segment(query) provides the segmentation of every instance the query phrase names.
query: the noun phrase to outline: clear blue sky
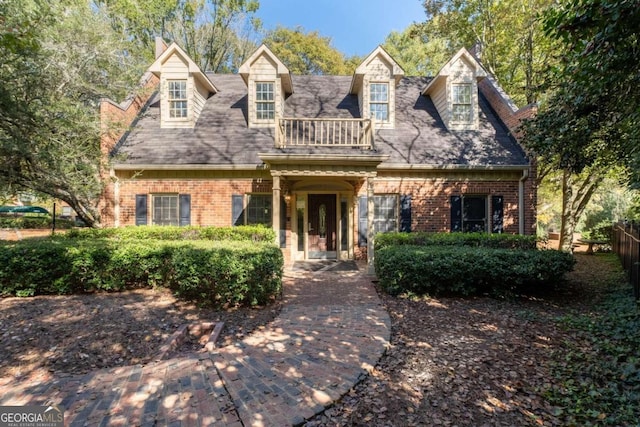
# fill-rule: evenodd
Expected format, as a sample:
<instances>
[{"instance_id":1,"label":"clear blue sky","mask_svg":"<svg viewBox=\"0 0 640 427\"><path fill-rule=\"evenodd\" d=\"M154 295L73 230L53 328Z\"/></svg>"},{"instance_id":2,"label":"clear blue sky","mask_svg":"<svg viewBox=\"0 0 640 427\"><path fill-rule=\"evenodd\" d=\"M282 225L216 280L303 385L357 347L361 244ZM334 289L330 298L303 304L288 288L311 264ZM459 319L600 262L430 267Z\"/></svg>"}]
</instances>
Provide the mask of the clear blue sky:
<instances>
[{"instance_id":1,"label":"clear blue sky","mask_svg":"<svg viewBox=\"0 0 640 427\"><path fill-rule=\"evenodd\" d=\"M301 25L306 32L317 31L322 35L331 38L333 47L348 56L356 55L364 56L380 45L391 31L402 31L413 22L425 21L425 15L421 0L259 0L260 5L257 15L263 22L264 28L268 30L275 28L279 24L290 29Z\"/></svg>"}]
</instances>

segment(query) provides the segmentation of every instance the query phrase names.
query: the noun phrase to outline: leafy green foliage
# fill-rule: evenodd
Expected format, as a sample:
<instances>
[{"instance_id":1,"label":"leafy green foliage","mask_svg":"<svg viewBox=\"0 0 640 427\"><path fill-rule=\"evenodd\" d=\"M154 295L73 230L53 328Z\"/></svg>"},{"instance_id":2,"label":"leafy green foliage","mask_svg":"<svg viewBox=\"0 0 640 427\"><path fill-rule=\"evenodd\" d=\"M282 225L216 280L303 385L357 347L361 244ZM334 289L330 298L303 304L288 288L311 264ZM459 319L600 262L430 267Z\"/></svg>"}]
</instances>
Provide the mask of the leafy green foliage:
<instances>
[{"instance_id":1,"label":"leafy green foliage","mask_svg":"<svg viewBox=\"0 0 640 427\"><path fill-rule=\"evenodd\" d=\"M608 255L609 262L616 265L617 274L610 275L598 285L604 292L603 300L588 313L570 314L559 319L560 325L573 332L571 339L563 343L562 349L553 352L552 374L557 385L550 386L543 391L546 398L551 404L558 407L564 425L603 426L637 425L640 409L640 316L630 288L622 274L617 258L613 255Z\"/></svg>"},{"instance_id":2,"label":"leafy green foliage","mask_svg":"<svg viewBox=\"0 0 640 427\"><path fill-rule=\"evenodd\" d=\"M27 216L0 216L0 228L35 229L52 229L52 218L48 216L47 217ZM56 229L69 229L75 226L74 221L66 219L56 218Z\"/></svg>"},{"instance_id":3,"label":"leafy green foliage","mask_svg":"<svg viewBox=\"0 0 640 427\"><path fill-rule=\"evenodd\" d=\"M186 227L174 226L133 226L117 228L86 229L74 229L67 233L66 237L73 239L99 239L103 238L143 240L147 239L166 240L207 240L220 241L224 240L239 241L275 242L275 232L270 228L260 225L249 225L251 226L223 227L204 227L190 226Z\"/></svg>"},{"instance_id":4,"label":"leafy green foliage","mask_svg":"<svg viewBox=\"0 0 640 427\"><path fill-rule=\"evenodd\" d=\"M505 234L473 233L439 233L419 232L405 233L397 232L395 233L382 233L377 235L375 239L375 250L385 247L395 245L434 246L466 246L509 249L536 249L536 236L528 236Z\"/></svg>"},{"instance_id":5,"label":"leafy green foliage","mask_svg":"<svg viewBox=\"0 0 640 427\"><path fill-rule=\"evenodd\" d=\"M0 245L0 295L11 295L64 294L102 290L115 291L135 287L162 286L169 287L182 297L195 299L201 303L215 306L245 304L250 305L264 304L281 292L283 259L281 251L275 244L261 242L142 240L91 239L59 238L46 240L25 241Z\"/></svg>"},{"instance_id":6,"label":"leafy green foliage","mask_svg":"<svg viewBox=\"0 0 640 427\"><path fill-rule=\"evenodd\" d=\"M439 70L450 58L450 52L445 39L432 36L428 36L421 31L421 27L416 24L413 24L402 32L391 32L385 40L383 46L404 70L407 76L434 76Z\"/></svg>"},{"instance_id":7,"label":"leafy green foliage","mask_svg":"<svg viewBox=\"0 0 640 427\"><path fill-rule=\"evenodd\" d=\"M279 26L267 34L263 41L287 66L292 73L307 75L313 74L346 75L352 74L356 69L347 69L344 56L331 45L331 39L320 35L317 31L305 33L303 28L290 29Z\"/></svg>"},{"instance_id":8,"label":"leafy green foliage","mask_svg":"<svg viewBox=\"0 0 640 427\"><path fill-rule=\"evenodd\" d=\"M50 2L42 0L7 0L0 3L0 81L6 82L0 86L0 170L0 187L9 188L15 193L26 190L66 201L87 225L97 222L99 217L95 203L102 190L99 174L101 165L100 132L97 103L100 98L106 96L124 97L141 73L128 55L126 35L114 33L102 16L85 0L74 0Z\"/></svg>"},{"instance_id":9,"label":"leafy green foliage","mask_svg":"<svg viewBox=\"0 0 640 427\"><path fill-rule=\"evenodd\" d=\"M436 295L470 295L488 293L495 295L506 295L533 289L545 289L560 283L564 274L572 269L575 261L571 254L557 251L520 250L462 246L424 246L394 245L383 247L376 251L375 264L376 273L384 290L393 295L404 293Z\"/></svg>"}]
</instances>

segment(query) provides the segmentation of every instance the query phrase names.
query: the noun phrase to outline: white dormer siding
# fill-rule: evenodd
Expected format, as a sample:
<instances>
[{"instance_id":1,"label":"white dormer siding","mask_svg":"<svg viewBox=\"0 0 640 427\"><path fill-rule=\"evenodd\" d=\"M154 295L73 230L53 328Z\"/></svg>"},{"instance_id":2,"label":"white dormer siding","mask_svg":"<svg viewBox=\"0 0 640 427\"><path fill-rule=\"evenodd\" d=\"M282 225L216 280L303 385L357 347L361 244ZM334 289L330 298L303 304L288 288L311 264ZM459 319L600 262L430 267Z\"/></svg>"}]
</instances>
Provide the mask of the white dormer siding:
<instances>
[{"instance_id":1,"label":"white dormer siding","mask_svg":"<svg viewBox=\"0 0 640 427\"><path fill-rule=\"evenodd\" d=\"M383 48L379 46L358 66L354 74L350 92L357 95L361 118L375 118L376 128L391 129L395 128L395 90L398 83L404 74L403 70Z\"/></svg>"},{"instance_id":2,"label":"white dormer siding","mask_svg":"<svg viewBox=\"0 0 640 427\"><path fill-rule=\"evenodd\" d=\"M477 130L479 126L478 82L486 77L486 72L476 60L469 53L466 49L461 49L439 72L424 90L422 94L430 96L447 129L454 131Z\"/></svg>"},{"instance_id":3,"label":"white dormer siding","mask_svg":"<svg viewBox=\"0 0 640 427\"><path fill-rule=\"evenodd\" d=\"M160 81L160 128L194 128L208 97L218 91L208 78L180 47L173 43L164 50L159 50L157 59L149 68L150 72L159 77Z\"/></svg>"},{"instance_id":4,"label":"white dormer siding","mask_svg":"<svg viewBox=\"0 0 640 427\"><path fill-rule=\"evenodd\" d=\"M248 103L247 108L248 126L253 128L266 127L274 127L278 118L283 116L286 96L293 92L291 76L287 67L263 44L241 66L239 72L247 86Z\"/></svg>"},{"instance_id":5,"label":"white dormer siding","mask_svg":"<svg viewBox=\"0 0 640 427\"><path fill-rule=\"evenodd\" d=\"M274 127L276 116L282 117L284 102L284 96L277 72L277 67L275 63L266 56L260 56L250 67L250 72L248 82L248 115L249 127ZM273 116L266 113L270 111L269 105L273 103Z\"/></svg>"}]
</instances>

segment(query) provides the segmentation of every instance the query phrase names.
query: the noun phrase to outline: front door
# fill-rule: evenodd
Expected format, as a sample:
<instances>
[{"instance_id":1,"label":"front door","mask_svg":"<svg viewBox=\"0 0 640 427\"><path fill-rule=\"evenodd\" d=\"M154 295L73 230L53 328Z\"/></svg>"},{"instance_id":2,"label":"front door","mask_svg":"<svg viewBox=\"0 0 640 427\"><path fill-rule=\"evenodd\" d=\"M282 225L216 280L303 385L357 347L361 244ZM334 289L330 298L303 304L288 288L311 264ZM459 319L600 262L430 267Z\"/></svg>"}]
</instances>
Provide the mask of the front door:
<instances>
[{"instance_id":1,"label":"front door","mask_svg":"<svg viewBox=\"0 0 640 427\"><path fill-rule=\"evenodd\" d=\"M316 259L333 259L337 258L336 243L337 232L336 231L336 196L333 194L309 194L308 199L308 257Z\"/></svg>"}]
</instances>

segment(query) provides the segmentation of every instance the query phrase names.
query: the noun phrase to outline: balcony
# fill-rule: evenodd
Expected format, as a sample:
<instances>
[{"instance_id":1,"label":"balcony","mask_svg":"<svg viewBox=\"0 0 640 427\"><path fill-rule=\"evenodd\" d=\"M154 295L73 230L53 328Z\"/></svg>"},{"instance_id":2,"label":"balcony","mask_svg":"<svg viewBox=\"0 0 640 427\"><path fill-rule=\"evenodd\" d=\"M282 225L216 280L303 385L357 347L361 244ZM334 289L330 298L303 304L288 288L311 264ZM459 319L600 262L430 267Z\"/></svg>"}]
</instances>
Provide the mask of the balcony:
<instances>
[{"instance_id":1,"label":"balcony","mask_svg":"<svg viewBox=\"0 0 640 427\"><path fill-rule=\"evenodd\" d=\"M370 150L374 148L374 130L375 126L374 119L328 119L316 118L277 118L275 142L276 148L305 147L331 147L346 148L350 147Z\"/></svg>"}]
</instances>

